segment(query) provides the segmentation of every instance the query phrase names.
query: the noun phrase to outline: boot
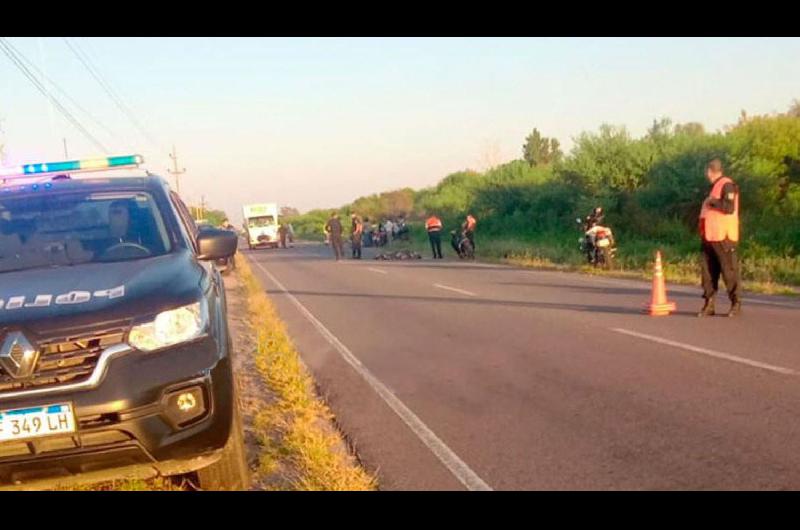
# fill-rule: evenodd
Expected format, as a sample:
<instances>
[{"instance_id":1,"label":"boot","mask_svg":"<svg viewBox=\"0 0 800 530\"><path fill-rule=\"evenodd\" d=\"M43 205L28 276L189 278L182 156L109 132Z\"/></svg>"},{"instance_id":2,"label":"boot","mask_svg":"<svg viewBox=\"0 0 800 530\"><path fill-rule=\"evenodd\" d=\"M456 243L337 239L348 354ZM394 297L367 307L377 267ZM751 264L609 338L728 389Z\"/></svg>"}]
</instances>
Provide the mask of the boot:
<instances>
[{"instance_id":1,"label":"boot","mask_svg":"<svg viewBox=\"0 0 800 530\"><path fill-rule=\"evenodd\" d=\"M738 298L731 301L731 306L727 315L729 317L735 317L741 313L741 302Z\"/></svg>"},{"instance_id":2,"label":"boot","mask_svg":"<svg viewBox=\"0 0 800 530\"><path fill-rule=\"evenodd\" d=\"M701 317L711 316L715 315L715 305L714 298L707 298L702 309L696 316Z\"/></svg>"}]
</instances>

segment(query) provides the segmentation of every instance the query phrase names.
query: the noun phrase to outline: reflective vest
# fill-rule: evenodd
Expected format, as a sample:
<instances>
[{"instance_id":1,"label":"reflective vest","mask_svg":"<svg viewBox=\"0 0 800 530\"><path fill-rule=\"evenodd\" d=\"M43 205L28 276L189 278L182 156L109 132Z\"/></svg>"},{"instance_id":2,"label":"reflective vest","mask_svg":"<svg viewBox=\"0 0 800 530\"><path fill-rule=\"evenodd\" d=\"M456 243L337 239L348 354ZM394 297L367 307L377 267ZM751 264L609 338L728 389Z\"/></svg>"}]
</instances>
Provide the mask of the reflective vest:
<instances>
[{"instance_id":1,"label":"reflective vest","mask_svg":"<svg viewBox=\"0 0 800 530\"><path fill-rule=\"evenodd\" d=\"M466 230L470 232L474 231L476 226L476 221L474 217L470 215L466 217Z\"/></svg>"},{"instance_id":2,"label":"reflective vest","mask_svg":"<svg viewBox=\"0 0 800 530\"><path fill-rule=\"evenodd\" d=\"M734 210L732 214L727 214L719 210L709 207L705 203L701 210L700 217L704 240L711 242L718 242L727 239L731 241L738 242L739 238L739 195L737 191L734 201ZM723 188L726 184L734 182L729 178L723 176L715 182L710 192L709 197L721 201Z\"/></svg>"},{"instance_id":3,"label":"reflective vest","mask_svg":"<svg viewBox=\"0 0 800 530\"><path fill-rule=\"evenodd\" d=\"M440 231L442 228L442 223L440 219L435 216L431 216L426 222L426 230L430 232L431 231Z\"/></svg>"}]
</instances>

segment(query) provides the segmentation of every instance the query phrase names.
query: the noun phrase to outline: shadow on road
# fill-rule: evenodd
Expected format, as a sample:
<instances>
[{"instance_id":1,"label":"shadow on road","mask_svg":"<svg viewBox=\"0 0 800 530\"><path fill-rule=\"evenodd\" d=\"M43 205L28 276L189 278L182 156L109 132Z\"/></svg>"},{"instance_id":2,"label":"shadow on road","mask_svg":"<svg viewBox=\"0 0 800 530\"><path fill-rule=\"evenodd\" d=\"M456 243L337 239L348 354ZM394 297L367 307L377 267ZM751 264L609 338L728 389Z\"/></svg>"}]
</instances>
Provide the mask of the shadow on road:
<instances>
[{"instance_id":1,"label":"shadow on road","mask_svg":"<svg viewBox=\"0 0 800 530\"><path fill-rule=\"evenodd\" d=\"M539 282L493 282L497 285L505 285L517 287L546 288L563 289L608 295L642 295L650 292L650 288L646 285L639 288L633 287L628 288L620 287L596 286ZM700 290L695 294L697 295L683 291L669 291L669 297L696 298L700 297Z\"/></svg>"},{"instance_id":2,"label":"shadow on road","mask_svg":"<svg viewBox=\"0 0 800 530\"><path fill-rule=\"evenodd\" d=\"M636 308L613 306L564 303L536 302L489 299L479 299L448 297L413 296L405 295L391 295L347 293L290 290L289 294L296 296L310 296L336 298L355 298L378 299L445 304L465 304L487 306L516 307L600 313L629 314L641 314L641 310ZM267 294L274 296L280 296L287 293L279 290L268 289Z\"/></svg>"}]
</instances>

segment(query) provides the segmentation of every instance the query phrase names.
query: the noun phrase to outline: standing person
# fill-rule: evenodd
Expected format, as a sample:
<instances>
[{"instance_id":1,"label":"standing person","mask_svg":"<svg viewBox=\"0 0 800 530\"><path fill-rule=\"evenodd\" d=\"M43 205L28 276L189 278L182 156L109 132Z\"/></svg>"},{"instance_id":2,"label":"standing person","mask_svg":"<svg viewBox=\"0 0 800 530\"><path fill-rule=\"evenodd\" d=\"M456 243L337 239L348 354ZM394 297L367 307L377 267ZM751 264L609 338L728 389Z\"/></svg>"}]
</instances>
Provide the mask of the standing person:
<instances>
[{"instance_id":1,"label":"standing person","mask_svg":"<svg viewBox=\"0 0 800 530\"><path fill-rule=\"evenodd\" d=\"M441 221L437 216L432 214L427 220L425 224L433 254L433 259L443 259L441 248L441 233L443 225Z\"/></svg>"},{"instance_id":2,"label":"standing person","mask_svg":"<svg viewBox=\"0 0 800 530\"><path fill-rule=\"evenodd\" d=\"M279 226L278 231L280 243L280 247L286 249L287 247L286 243L288 230L284 223L280 223Z\"/></svg>"},{"instance_id":3,"label":"standing person","mask_svg":"<svg viewBox=\"0 0 800 530\"><path fill-rule=\"evenodd\" d=\"M386 235L386 242L388 243L390 240L390 238L393 239L393 223L390 218L385 221L384 226L385 231Z\"/></svg>"},{"instance_id":4,"label":"standing person","mask_svg":"<svg viewBox=\"0 0 800 530\"><path fill-rule=\"evenodd\" d=\"M343 228L338 215L336 212L332 212L330 217L325 226L325 230L328 235L332 249L333 248L336 261L338 261L342 258L343 252L343 242L342 238Z\"/></svg>"},{"instance_id":5,"label":"standing person","mask_svg":"<svg viewBox=\"0 0 800 530\"><path fill-rule=\"evenodd\" d=\"M715 158L709 162L706 168L706 176L712 186L702 205L699 222L699 229L702 241L702 281L705 303L698 316L702 317L715 315L714 297L718 289L720 274L723 277L731 304L727 316L732 317L738 315L741 311L739 266L737 252L737 246L739 239L739 189L732 179L723 175L723 168L721 160Z\"/></svg>"},{"instance_id":6,"label":"standing person","mask_svg":"<svg viewBox=\"0 0 800 530\"><path fill-rule=\"evenodd\" d=\"M369 220L369 218L365 217L362 223L362 236L363 246L368 247L372 247L372 226Z\"/></svg>"},{"instance_id":7,"label":"standing person","mask_svg":"<svg viewBox=\"0 0 800 530\"><path fill-rule=\"evenodd\" d=\"M294 243L294 232L293 227L291 223L288 223L287 226L288 236L288 240L291 248L293 241Z\"/></svg>"},{"instance_id":8,"label":"standing person","mask_svg":"<svg viewBox=\"0 0 800 530\"><path fill-rule=\"evenodd\" d=\"M474 234L477 222L470 212L466 218L462 226L464 233L465 237L469 239L474 251L475 245L474 238Z\"/></svg>"},{"instance_id":9,"label":"standing person","mask_svg":"<svg viewBox=\"0 0 800 530\"><path fill-rule=\"evenodd\" d=\"M351 233L352 255L352 259L361 259L361 250L363 230L363 224L359 217L354 212L351 216Z\"/></svg>"}]
</instances>

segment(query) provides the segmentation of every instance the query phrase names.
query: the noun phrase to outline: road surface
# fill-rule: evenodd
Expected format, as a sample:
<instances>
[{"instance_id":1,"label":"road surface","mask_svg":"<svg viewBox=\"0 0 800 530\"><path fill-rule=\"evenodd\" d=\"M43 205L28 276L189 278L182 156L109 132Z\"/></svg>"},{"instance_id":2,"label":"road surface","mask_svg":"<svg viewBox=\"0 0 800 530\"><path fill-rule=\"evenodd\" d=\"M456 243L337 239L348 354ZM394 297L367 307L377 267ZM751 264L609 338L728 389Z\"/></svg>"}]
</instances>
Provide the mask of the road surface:
<instances>
[{"instance_id":1,"label":"road surface","mask_svg":"<svg viewBox=\"0 0 800 530\"><path fill-rule=\"evenodd\" d=\"M740 319L694 317L701 304L699 288L669 286L669 298L677 302L678 313L654 319L639 312L650 296L649 283L454 261L377 262L366 248L364 260L335 262L322 244L301 244L292 249L244 252L277 308L343 430L369 470L376 472L383 490L518 490L799 489L800 481L800 302L774 297L748 296ZM728 310L723 295L719 310Z\"/></svg>"}]
</instances>

